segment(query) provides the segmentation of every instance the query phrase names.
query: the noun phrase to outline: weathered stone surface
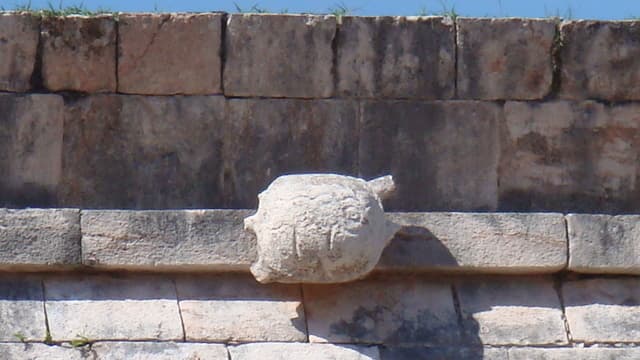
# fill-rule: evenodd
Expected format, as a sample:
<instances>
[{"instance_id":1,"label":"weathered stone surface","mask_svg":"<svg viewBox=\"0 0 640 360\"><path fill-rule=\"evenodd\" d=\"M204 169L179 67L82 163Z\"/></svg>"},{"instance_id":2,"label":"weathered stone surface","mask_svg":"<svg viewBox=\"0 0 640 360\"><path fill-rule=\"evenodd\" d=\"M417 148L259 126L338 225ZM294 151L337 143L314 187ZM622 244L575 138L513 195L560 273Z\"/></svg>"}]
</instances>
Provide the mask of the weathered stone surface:
<instances>
[{"instance_id":1,"label":"weathered stone surface","mask_svg":"<svg viewBox=\"0 0 640 360\"><path fill-rule=\"evenodd\" d=\"M45 304L51 336L54 341L69 341L81 336L89 339L112 340L183 340L183 333L174 284L170 279L151 276L99 275L57 276L44 279L45 295Z\"/></svg>"},{"instance_id":2,"label":"weathered stone surface","mask_svg":"<svg viewBox=\"0 0 640 360\"><path fill-rule=\"evenodd\" d=\"M473 18L457 18L458 71L457 78L457 91L460 98L489 100L508 99L540 99L551 91L553 71L552 64L552 48L556 32L556 21L550 20L506 18L507 19Z\"/></svg>"},{"instance_id":3,"label":"weathered stone surface","mask_svg":"<svg viewBox=\"0 0 640 360\"><path fill-rule=\"evenodd\" d=\"M229 347L231 360L257 360L262 359L285 360L296 360L300 359L311 360L332 360L336 359L345 360L376 360L380 359L379 352L376 347L322 344L284 343L257 343Z\"/></svg>"},{"instance_id":4,"label":"weathered stone surface","mask_svg":"<svg viewBox=\"0 0 640 360\"><path fill-rule=\"evenodd\" d=\"M209 208L220 207L222 192L220 182L222 169L221 160L222 123L224 118L224 99L220 97L193 96L187 97L153 97L106 95L84 97L68 104L65 121L63 178L59 193L59 205L86 208L135 208L139 209L170 208Z\"/></svg>"},{"instance_id":5,"label":"weathered stone surface","mask_svg":"<svg viewBox=\"0 0 640 360\"><path fill-rule=\"evenodd\" d=\"M485 280L473 279L462 279L456 284L464 326L468 336L478 336L483 345L541 345L564 344L568 341L564 326L559 298L550 279L536 278L490 278Z\"/></svg>"},{"instance_id":6,"label":"weathered stone surface","mask_svg":"<svg viewBox=\"0 0 640 360\"><path fill-rule=\"evenodd\" d=\"M445 213L391 213L386 216L393 222L402 226L393 240L383 253L378 269L424 271L468 271L494 273L551 273L562 269L566 266L567 256L566 232L563 214Z\"/></svg>"},{"instance_id":7,"label":"weathered stone surface","mask_svg":"<svg viewBox=\"0 0 640 360\"><path fill-rule=\"evenodd\" d=\"M79 265L81 254L80 237L81 239L79 210L67 209L32 209L18 210L0 209L0 268L29 268L35 266L45 266L52 267L64 265Z\"/></svg>"},{"instance_id":8,"label":"weathered stone surface","mask_svg":"<svg viewBox=\"0 0 640 360\"><path fill-rule=\"evenodd\" d=\"M640 155L640 124L637 120L640 105L621 105L610 108L595 102L580 102L556 101L544 103L507 102L505 106L505 122L502 128L501 145L502 151L500 167L500 209L506 210L585 211L610 211L621 212L639 209L638 200L639 188L636 180L640 174L637 160Z\"/></svg>"},{"instance_id":9,"label":"weathered stone surface","mask_svg":"<svg viewBox=\"0 0 640 360\"><path fill-rule=\"evenodd\" d=\"M567 348L563 349L541 348L510 348L508 351L508 360L632 360L640 358L640 348L601 348L593 347L591 348Z\"/></svg>"},{"instance_id":10,"label":"weathered stone surface","mask_svg":"<svg viewBox=\"0 0 640 360\"><path fill-rule=\"evenodd\" d=\"M391 173L397 185L396 195L386 205L388 210L401 211L453 210L491 210L497 207L498 125L503 112L496 104L471 101L427 102L384 101L364 102L361 123L359 158L360 174L367 179ZM456 141L451 139L465 139Z\"/></svg>"},{"instance_id":11,"label":"weathered stone surface","mask_svg":"<svg viewBox=\"0 0 640 360\"><path fill-rule=\"evenodd\" d=\"M31 79L36 59L36 55L39 38L39 19L31 14L25 13L0 13L0 90L5 91L28 91L31 87Z\"/></svg>"},{"instance_id":12,"label":"weathered stone surface","mask_svg":"<svg viewBox=\"0 0 640 360\"><path fill-rule=\"evenodd\" d=\"M300 15L241 14L230 14L228 17L225 38L224 94L228 96L253 96L307 98L324 98L332 96L334 92L333 61L332 43L336 32L336 18L332 16Z\"/></svg>"},{"instance_id":13,"label":"weathered stone surface","mask_svg":"<svg viewBox=\"0 0 640 360\"><path fill-rule=\"evenodd\" d=\"M225 197L224 206L232 208L255 208L257 204L257 194L279 175L294 173L324 173L328 172L349 175L356 175L358 144L357 116L358 110L356 102L337 100L254 100L237 99L228 101L227 116L227 127L224 145L224 185Z\"/></svg>"},{"instance_id":14,"label":"weathered stone surface","mask_svg":"<svg viewBox=\"0 0 640 360\"><path fill-rule=\"evenodd\" d=\"M390 195L395 188L391 176L379 178L369 182L357 178L332 174L302 174L280 176L263 192L259 194L259 207L256 214L244 220L245 228L256 234L257 240L258 258L251 267L251 272L259 282L308 283L334 283L351 281L366 276L378 262L383 250L399 227L386 220L380 199Z\"/></svg>"},{"instance_id":15,"label":"weathered stone surface","mask_svg":"<svg viewBox=\"0 0 640 360\"><path fill-rule=\"evenodd\" d=\"M61 177L63 122L64 114L62 97L55 95L35 95L19 96L1 94L0 99L0 172L4 175L0 179L0 206L52 206L55 202L55 191Z\"/></svg>"},{"instance_id":16,"label":"weathered stone surface","mask_svg":"<svg viewBox=\"0 0 640 360\"><path fill-rule=\"evenodd\" d=\"M35 277L27 276L16 276L13 274L4 274L0 276L0 320L0 341L16 342L23 341L44 341L46 334L46 324L43 303L44 299L41 280Z\"/></svg>"},{"instance_id":17,"label":"weathered stone surface","mask_svg":"<svg viewBox=\"0 0 640 360\"><path fill-rule=\"evenodd\" d=\"M6 360L22 360L26 359L33 360L50 360L54 359L75 360L86 360L88 356L92 355L90 350L86 347L76 348L57 346L51 346L40 343L29 343L25 344L15 343L0 343L0 353L2 353L2 358Z\"/></svg>"},{"instance_id":18,"label":"weathered stone surface","mask_svg":"<svg viewBox=\"0 0 640 360\"><path fill-rule=\"evenodd\" d=\"M116 37L115 22L112 16L106 15L88 17L80 16L56 17L43 17L42 22L42 78L44 87L52 91L60 91L64 90L86 92L116 92Z\"/></svg>"},{"instance_id":19,"label":"weathered stone surface","mask_svg":"<svg viewBox=\"0 0 640 360\"><path fill-rule=\"evenodd\" d=\"M569 329L574 341L585 342L640 342L640 279L636 278L617 279L604 278L598 279L575 281L570 281L563 284L562 291Z\"/></svg>"},{"instance_id":20,"label":"weathered stone surface","mask_svg":"<svg viewBox=\"0 0 640 360\"><path fill-rule=\"evenodd\" d=\"M449 18L435 17L357 17L347 16L341 18L340 30L337 34L337 90L341 96L434 99L448 99L453 97L455 84L455 46L453 22Z\"/></svg>"},{"instance_id":21,"label":"weathered stone surface","mask_svg":"<svg viewBox=\"0 0 640 360\"><path fill-rule=\"evenodd\" d=\"M206 275L180 276L176 281L180 307L187 341L227 342L232 341L244 342L253 341L276 341L295 342L306 341L305 319L299 286L290 285L260 285L250 275L238 274L226 274L217 276Z\"/></svg>"},{"instance_id":22,"label":"weathered stone surface","mask_svg":"<svg viewBox=\"0 0 640 360\"><path fill-rule=\"evenodd\" d=\"M156 211L82 210L82 230L83 264L117 268L201 270L243 270L256 258L255 239L250 233L243 230L243 219L255 212L251 210L200 210Z\"/></svg>"},{"instance_id":23,"label":"weathered stone surface","mask_svg":"<svg viewBox=\"0 0 640 360\"><path fill-rule=\"evenodd\" d=\"M171 94L212 94L221 92L221 65L220 54L222 26L221 26L222 14L203 13L199 14L121 14L118 20L118 91L126 93L160 95Z\"/></svg>"},{"instance_id":24,"label":"weathered stone surface","mask_svg":"<svg viewBox=\"0 0 640 360\"><path fill-rule=\"evenodd\" d=\"M563 22L560 28L562 43L560 50L561 70L561 87L560 96L564 98L575 99L596 98L616 101L640 99L640 44L637 40L640 35L640 21L590 21L581 20L575 21Z\"/></svg>"},{"instance_id":25,"label":"weathered stone surface","mask_svg":"<svg viewBox=\"0 0 640 360\"><path fill-rule=\"evenodd\" d=\"M462 347L461 346L441 347L409 346L411 347L381 347L380 352L381 356L381 360L413 360L417 359L442 360L508 360L507 353L507 349L503 348Z\"/></svg>"},{"instance_id":26,"label":"weathered stone surface","mask_svg":"<svg viewBox=\"0 0 640 360\"><path fill-rule=\"evenodd\" d=\"M228 355L225 346L221 344L196 344L165 342L106 342L94 344L91 349L96 356L98 360L117 360L121 359L134 360L145 360L149 359L158 360L228 360Z\"/></svg>"},{"instance_id":27,"label":"weathered stone surface","mask_svg":"<svg viewBox=\"0 0 640 360\"><path fill-rule=\"evenodd\" d=\"M640 274L640 216L629 215L625 216L594 215L578 214L568 214L567 219L570 249L569 264L569 270L577 272L596 273L607 273Z\"/></svg>"},{"instance_id":28,"label":"weathered stone surface","mask_svg":"<svg viewBox=\"0 0 640 360\"><path fill-rule=\"evenodd\" d=\"M383 343L388 345L399 344L442 344L459 343L462 336L453 302L450 284L405 276L400 278L369 280L340 285L303 285L304 300L310 341L315 342L348 343Z\"/></svg>"}]
</instances>

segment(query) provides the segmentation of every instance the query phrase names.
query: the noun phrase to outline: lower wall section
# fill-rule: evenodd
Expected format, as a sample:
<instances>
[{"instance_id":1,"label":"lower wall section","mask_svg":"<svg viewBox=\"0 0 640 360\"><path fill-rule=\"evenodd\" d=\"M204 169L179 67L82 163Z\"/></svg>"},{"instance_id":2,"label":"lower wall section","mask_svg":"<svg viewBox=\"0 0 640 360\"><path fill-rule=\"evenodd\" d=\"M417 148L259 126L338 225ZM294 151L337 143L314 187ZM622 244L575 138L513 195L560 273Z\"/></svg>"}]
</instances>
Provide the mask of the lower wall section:
<instances>
[{"instance_id":1,"label":"lower wall section","mask_svg":"<svg viewBox=\"0 0 640 360\"><path fill-rule=\"evenodd\" d=\"M0 351L11 359L37 358L92 359L194 359L326 359L637 359L640 355L640 277L608 277L586 278L572 275L551 277L479 276L438 277L424 276L373 276L358 282L336 285L261 285L246 274L159 274L87 273L25 274L6 273L0 276Z\"/></svg>"}]
</instances>

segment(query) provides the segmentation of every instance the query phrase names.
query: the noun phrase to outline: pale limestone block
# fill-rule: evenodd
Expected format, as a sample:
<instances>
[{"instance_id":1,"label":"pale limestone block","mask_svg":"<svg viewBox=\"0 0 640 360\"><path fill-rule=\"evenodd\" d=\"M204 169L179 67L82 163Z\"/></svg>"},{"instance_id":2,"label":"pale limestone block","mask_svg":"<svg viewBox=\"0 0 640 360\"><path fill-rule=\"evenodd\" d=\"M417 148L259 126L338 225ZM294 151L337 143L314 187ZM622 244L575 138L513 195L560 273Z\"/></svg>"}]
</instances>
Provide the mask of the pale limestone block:
<instances>
[{"instance_id":1,"label":"pale limestone block","mask_svg":"<svg viewBox=\"0 0 640 360\"><path fill-rule=\"evenodd\" d=\"M26 13L12 13L2 12L0 15L0 90L5 91L16 91L23 92L31 89L31 79L34 69L39 38L39 19L32 14Z\"/></svg>"},{"instance_id":2,"label":"pale limestone block","mask_svg":"<svg viewBox=\"0 0 640 360\"><path fill-rule=\"evenodd\" d=\"M378 348L374 346L365 346L322 344L296 343L264 343L260 344L256 343L229 347L229 352L232 360L260 360L264 359L275 360L297 360L299 359L312 360L380 360Z\"/></svg>"},{"instance_id":3,"label":"pale limestone block","mask_svg":"<svg viewBox=\"0 0 640 360\"><path fill-rule=\"evenodd\" d=\"M574 341L591 343L596 342L640 342L640 278L622 278L618 279L602 278L588 280L570 281L563 284L562 291L569 329Z\"/></svg>"},{"instance_id":4,"label":"pale limestone block","mask_svg":"<svg viewBox=\"0 0 640 360\"><path fill-rule=\"evenodd\" d=\"M213 94L221 92L221 66L220 53L222 24L221 26L222 14L218 13L188 14L121 14L118 19L118 92L134 94L162 95L179 94Z\"/></svg>"},{"instance_id":5,"label":"pale limestone block","mask_svg":"<svg viewBox=\"0 0 640 360\"><path fill-rule=\"evenodd\" d=\"M332 45L336 30L336 18L332 16L265 14L229 14L227 21L225 40L224 92L228 96L252 96L302 98L325 98L330 97L334 94L333 59Z\"/></svg>"},{"instance_id":6,"label":"pale limestone block","mask_svg":"<svg viewBox=\"0 0 640 360\"><path fill-rule=\"evenodd\" d=\"M541 99L551 91L553 72L552 53L556 31L556 24L555 20L507 18L498 19L482 18L457 18L457 28L458 64L457 87L458 97L466 99L501 100L506 99Z\"/></svg>"},{"instance_id":7,"label":"pale limestone block","mask_svg":"<svg viewBox=\"0 0 640 360\"><path fill-rule=\"evenodd\" d=\"M51 335L54 341L68 341L82 337L94 340L183 340L183 333L174 284L171 279L152 276L84 275L86 276L55 276L45 280L45 303Z\"/></svg>"},{"instance_id":8,"label":"pale limestone block","mask_svg":"<svg viewBox=\"0 0 640 360\"><path fill-rule=\"evenodd\" d=\"M150 359L157 360L228 360L227 351L224 344L200 344L186 343L164 342L104 342L92 345L92 353L96 354L98 360L146 360Z\"/></svg>"},{"instance_id":9,"label":"pale limestone block","mask_svg":"<svg viewBox=\"0 0 640 360\"><path fill-rule=\"evenodd\" d=\"M4 360L23 360L27 359L32 360L56 360L60 359L69 360L85 360L92 357L91 351L87 347L75 348L68 346L51 346L40 343L29 343L25 344L15 343L0 343L0 352Z\"/></svg>"},{"instance_id":10,"label":"pale limestone block","mask_svg":"<svg viewBox=\"0 0 640 360\"><path fill-rule=\"evenodd\" d=\"M75 91L91 93L100 92L116 92L116 37L115 21L112 15L100 15L91 17L79 16L53 17L43 17L42 22L42 79L45 88L52 91Z\"/></svg>"},{"instance_id":11,"label":"pale limestone block","mask_svg":"<svg viewBox=\"0 0 640 360\"><path fill-rule=\"evenodd\" d=\"M537 278L490 278L486 279L461 279L456 286L458 292L465 331L471 336L477 336L483 345L555 345L566 344L568 341L564 326L559 298L554 288L551 279Z\"/></svg>"},{"instance_id":12,"label":"pale limestone block","mask_svg":"<svg viewBox=\"0 0 640 360\"><path fill-rule=\"evenodd\" d=\"M42 283L40 279L34 276L29 276L10 274L0 275L0 320L0 341L12 342L27 341L44 341L46 336L46 323L43 302L44 298L42 288Z\"/></svg>"},{"instance_id":13,"label":"pale limestone block","mask_svg":"<svg viewBox=\"0 0 640 360\"><path fill-rule=\"evenodd\" d=\"M332 174L281 175L263 192L259 194L259 206L256 214L245 219L245 228L257 235L258 258L251 267L252 273L259 282L316 283L334 283L351 281L366 276L376 265L384 248L399 227L385 219L381 198L389 196L395 188L391 175L367 182L361 179Z\"/></svg>"},{"instance_id":14,"label":"pale limestone block","mask_svg":"<svg viewBox=\"0 0 640 360\"><path fill-rule=\"evenodd\" d=\"M303 308L299 286L278 284L274 285L261 285L248 275L232 274L213 276L181 276L176 279L180 308L188 341L223 342L278 341L293 342L307 341Z\"/></svg>"}]
</instances>

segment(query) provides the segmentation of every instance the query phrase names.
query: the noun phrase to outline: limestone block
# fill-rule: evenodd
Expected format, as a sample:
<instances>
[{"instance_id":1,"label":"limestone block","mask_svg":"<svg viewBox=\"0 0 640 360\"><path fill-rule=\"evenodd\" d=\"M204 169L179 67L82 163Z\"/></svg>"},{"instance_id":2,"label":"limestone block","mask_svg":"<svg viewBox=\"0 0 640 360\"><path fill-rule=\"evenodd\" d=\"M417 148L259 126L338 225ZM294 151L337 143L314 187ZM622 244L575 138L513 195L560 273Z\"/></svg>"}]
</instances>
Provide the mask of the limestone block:
<instances>
[{"instance_id":1,"label":"limestone block","mask_svg":"<svg viewBox=\"0 0 640 360\"><path fill-rule=\"evenodd\" d=\"M640 21L594 21L580 20L563 22L560 28L562 43L560 50L561 72L561 83L560 96L569 99L603 99L613 101L640 100L640 44L637 40L640 35Z\"/></svg>"},{"instance_id":2,"label":"limestone block","mask_svg":"<svg viewBox=\"0 0 640 360\"><path fill-rule=\"evenodd\" d=\"M563 349L541 348L510 348L508 351L508 359L511 360L632 360L640 358L640 348L604 348L592 347L590 348L567 348Z\"/></svg>"},{"instance_id":3,"label":"limestone block","mask_svg":"<svg viewBox=\"0 0 640 360\"><path fill-rule=\"evenodd\" d=\"M435 17L358 17L346 16L341 18L340 30L337 34L337 90L341 96L434 99L448 99L453 97L455 84L455 46L453 22L449 18Z\"/></svg>"},{"instance_id":4,"label":"limestone block","mask_svg":"<svg viewBox=\"0 0 640 360\"><path fill-rule=\"evenodd\" d=\"M109 14L89 17L81 16L55 17L43 17L42 22L42 78L45 88L52 91L75 91L92 93L99 92L116 92L116 38L115 21Z\"/></svg>"},{"instance_id":5,"label":"limestone block","mask_svg":"<svg viewBox=\"0 0 640 360\"><path fill-rule=\"evenodd\" d=\"M478 336L480 341L484 345L539 345L566 344L568 340L565 332L560 303L558 295L554 289L551 279L535 278L491 278L486 280L470 279L462 279L456 284L464 326L468 336Z\"/></svg>"},{"instance_id":6,"label":"limestone block","mask_svg":"<svg viewBox=\"0 0 640 360\"><path fill-rule=\"evenodd\" d=\"M391 213L386 216L393 222L402 226L393 240L384 252L377 268L381 270L393 270L469 272L502 273L514 274L551 273L564 269L567 261L567 248L565 222L563 214L471 213L435 213Z\"/></svg>"},{"instance_id":7,"label":"limestone block","mask_svg":"<svg viewBox=\"0 0 640 360\"><path fill-rule=\"evenodd\" d=\"M42 206L47 207L55 204L55 192L60 180L62 165L62 151L64 106L62 97L55 95L42 95L38 94L22 96L4 94L0 96L0 170L3 175L0 179L0 206L9 206L30 207Z\"/></svg>"},{"instance_id":8,"label":"limestone block","mask_svg":"<svg viewBox=\"0 0 640 360\"><path fill-rule=\"evenodd\" d=\"M380 360L378 348L376 347L345 345L323 344L293 343L255 343L229 347L230 360L258 360L262 359L281 360L296 360L300 359L311 360L332 360L336 359L345 360Z\"/></svg>"},{"instance_id":9,"label":"limestone block","mask_svg":"<svg viewBox=\"0 0 640 360\"><path fill-rule=\"evenodd\" d=\"M94 210L82 210L82 230L83 264L93 266L132 269L141 269L220 270L228 271L243 269L256 258L255 239L251 234L243 230L243 221L245 217L254 214L254 210L210 210L148 211Z\"/></svg>"},{"instance_id":10,"label":"limestone block","mask_svg":"<svg viewBox=\"0 0 640 360\"><path fill-rule=\"evenodd\" d=\"M227 350L223 344L195 344L168 342L104 342L94 344L91 349L98 360L118 360L122 359L133 360L145 360L149 359L158 360L228 360Z\"/></svg>"},{"instance_id":11,"label":"limestone block","mask_svg":"<svg viewBox=\"0 0 640 360\"><path fill-rule=\"evenodd\" d=\"M414 346L392 347L385 346L380 348L381 360L408 360L423 359L446 360L508 360L506 348L462 347L464 346L438 347Z\"/></svg>"},{"instance_id":12,"label":"limestone block","mask_svg":"<svg viewBox=\"0 0 640 360\"><path fill-rule=\"evenodd\" d=\"M295 342L306 341L305 317L299 287L291 285L261 285L248 275L242 274L225 274L216 276L208 275L204 276L188 275L178 277L176 281L180 307L187 341L223 342L276 341Z\"/></svg>"},{"instance_id":13,"label":"limestone block","mask_svg":"<svg viewBox=\"0 0 640 360\"><path fill-rule=\"evenodd\" d=\"M450 285L443 282L405 276L396 278L373 279L346 284L332 285L303 285L303 289L310 342L383 344L388 345L409 345L413 344L436 345L459 343L462 335L454 307Z\"/></svg>"},{"instance_id":14,"label":"limestone block","mask_svg":"<svg viewBox=\"0 0 640 360\"><path fill-rule=\"evenodd\" d=\"M45 279L45 304L51 336L54 341L70 341L81 336L89 339L112 340L183 340L183 333L174 284L171 279L151 276L103 275L65 276L61 275Z\"/></svg>"},{"instance_id":15,"label":"limestone block","mask_svg":"<svg viewBox=\"0 0 640 360\"><path fill-rule=\"evenodd\" d=\"M562 291L565 307L566 318L574 341L583 342L614 342L618 343L627 342L640 342L640 279L636 278L617 279L603 278L567 282L563 284Z\"/></svg>"},{"instance_id":16,"label":"limestone block","mask_svg":"<svg viewBox=\"0 0 640 360\"><path fill-rule=\"evenodd\" d=\"M4 12L0 14L0 90L5 91L16 91L21 92L30 90L31 86L31 79L36 60L36 55L39 38L39 19L31 14L25 13L8 13Z\"/></svg>"},{"instance_id":17,"label":"limestone block","mask_svg":"<svg viewBox=\"0 0 640 360\"><path fill-rule=\"evenodd\" d=\"M51 346L40 343L30 343L26 344L16 343L0 343L0 351L4 360L22 360L26 359L33 360L50 360L54 359L77 360L84 360L88 358L88 356L92 356L91 352L87 347L75 348L59 346ZM101 360L100 358L95 360Z\"/></svg>"},{"instance_id":18,"label":"limestone block","mask_svg":"<svg viewBox=\"0 0 640 360\"><path fill-rule=\"evenodd\" d=\"M582 102L555 101L543 103L507 102L505 106L505 121L502 127L500 174L500 209L506 210L585 211L620 212L638 210L636 177L640 174L637 161L640 147L640 123L636 120L640 106L634 104L609 107L591 101Z\"/></svg>"},{"instance_id":19,"label":"limestone block","mask_svg":"<svg viewBox=\"0 0 640 360\"><path fill-rule=\"evenodd\" d=\"M458 97L468 99L498 100L503 99L541 99L551 91L553 71L552 64L552 49L556 32L556 22L551 20L508 18L504 19L479 18L457 18L458 67L457 84Z\"/></svg>"},{"instance_id":20,"label":"limestone block","mask_svg":"<svg viewBox=\"0 0 640 360\"><path fill-rule=\"evenodd\" d=\"M226 96L252 96L302 98L323 98L330 97L334 94L333 59L332 44L336 30L336 18L332 16L257 14L229 14L227 22L225 41L224 92Z\"/></svg>"},{"instance_id":21,"label":"limestone block","mask_svg":"<svg viewBox=\"0 0 640 360\"><path fill-rule=\"evenodd\" d=\"M44 298L43 296L41 280L35 277L29 276L23 276L17 277L13 274L4 274L0 276L0 317L2 320L0 323L0 341L8 342L31 341L44 341L46 334L46 324L43 303Z\"/></svg>"},{"instance_id":22,"label":"limestone block","mask_svg":"<svg viewBox=\"0 0 640 360\"><path fill-rule=\"evenodd\" d=\"M361 179L332 174L281 175L263 192L259 194L259 206L256 214L245 219L245 228L256 234L257 240L258 258L251 267L251 272L259 282L310 283L334 283L351 281L366 276L376 265L383 250L399 227L385 219L381 198L391 195L394 189L392 177L388 176L367 182Z\"/></svg>"},{"instance_id":23,"label":"limestone block","mask_svg":"<svg viewBox=\"0 0 640 360\"><path fill-rule=\"evenodd\" d=\"M357 122L358 108L356 101L330 100L248 99L229 100L227 106L227 127L224 144L224 180L225 198L224 207L235 208L257 208L257 194L266 188L268 184L280 175L295 173L316 173L329 172L347 175L357 174L358 132Z\"/></svg>"},{"instance_id":24,"label":"limestone block","mask_svg":"<svg viewBox=\"0 0 640 360\"><path fill-rule=\"evenodd\" d=\"M15 268L28 269L47 266L49 270L61 265L79 265L81 253L80 238L80 218L78 210L70 209L30 209L20 210L0 209L0 268Z\"/></svg>"},{"instance_id":25,"label":"limestone block","mask_svg":"<svg viewBox=\"0 0 640 360\"><path fill-rule=\"evenodd\" d=\"M158 95L177 94L212 94L221 92L221 64L220 55L222 24L221 26L222 14L202 13L198 14L121 14L118 19L118 92L125 93Z\"/></svg>"},{"instance_id":26,"label":"limestone block","mask_svg":"<svg viewBox=\"0 0 640 360\"><path fill-rule=\"evenodd\" d=\"M640 274L640 216L627 215L623 216L572 214L567 216L570 249L569 264L569 270L577 272L600 273Z\"/></svg>"},{"instance_id":27,"label":"limestone block","mask_svg":"<svg viewBox=\"0 0 640 360\"><path fill-rule=\"evenodd\" d=\"M194 96L159 97L139 96L97 95L86 97L68 104L65 117L64 154L63 176L59 190L60 205L85 208L135 208L139 209L194 208L211 208L220 207L222 195L220 182L222 172L221 153L222 126L225 100L221 97Z\"/></svg>"},{"instance_id":28,"label":"limestone block","mask_svg":"<svg viewBox=\"0 0 640 360\"><path fill-rule=\"evenodd\" d=\"M495 104L485 102L465 101L428 102L388 101L366 101L363 105L360 129L359 164L361 177L370 178L392 173L397 185L397 194L384 205L395 211L416 211L453 210L460 211L481 210L485 211L495 209L497 205L498 126L502 113L501 108Z\"/></svg>"}]
</instances>

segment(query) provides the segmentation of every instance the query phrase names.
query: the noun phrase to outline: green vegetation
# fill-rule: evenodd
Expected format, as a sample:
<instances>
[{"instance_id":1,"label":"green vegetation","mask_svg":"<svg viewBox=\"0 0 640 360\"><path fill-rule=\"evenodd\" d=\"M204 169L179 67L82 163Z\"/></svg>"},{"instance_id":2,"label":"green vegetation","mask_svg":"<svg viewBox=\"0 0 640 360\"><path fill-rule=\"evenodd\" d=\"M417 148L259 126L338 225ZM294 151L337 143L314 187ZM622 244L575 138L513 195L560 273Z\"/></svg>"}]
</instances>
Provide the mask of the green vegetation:
<instances>
[{"instance_id":1,"label":"green vegetation","mask_svg":"<svg viewBox=\"0 0 640 360\"><path fill-rule=\"evenodd\" d=\"M75 335L78 337L70 341L70 345L75 348L82 347L89 345L93 342L88 338L84 336L80 335Z\"/></svg>"},{"instance_id":2,"label":"green vegetation","mask_svg":"<svg viewBox=\"0 0 640 360\"><path fill-rule=\"evenodd\" d=\"M14 332L14 337L16 337L20 342L25 343L26 341L26 337L23 333L19 332L15 333Z\"/></svg>"},{"instance_id":3,"label":"green vegetation","mask_svg":"<svg viewBox=\"0 0 640 360\"><path fill-rule=\"evenodd\" d=\"M88 9L82 2L78 4L67 6L64 5L62 0L60 0L56 6L50 1L45 9L37 9L33 7L31 1L21 4L16 5L13 9L15 11L28 12L45 17L62 16L76 15L91 16L106 14L112 15L115 13L108 9L100 8L93 10ZM1 11L7 11L2 6Z\"/></svg>"}]
</instances>

